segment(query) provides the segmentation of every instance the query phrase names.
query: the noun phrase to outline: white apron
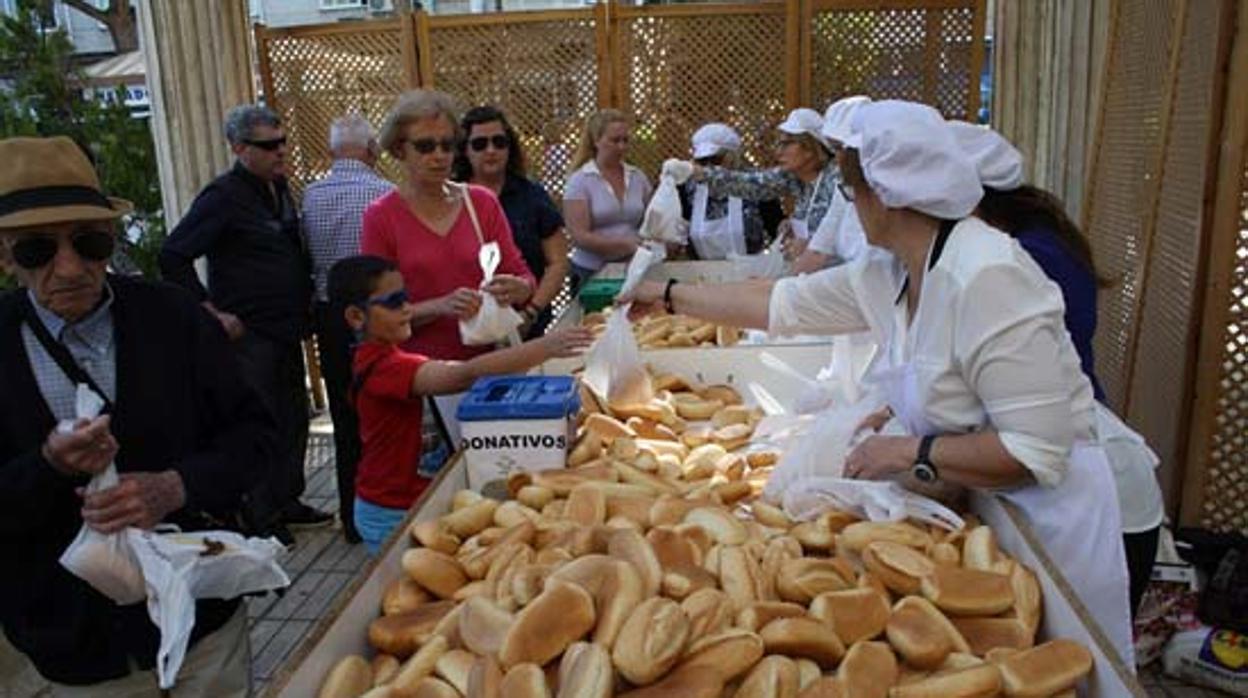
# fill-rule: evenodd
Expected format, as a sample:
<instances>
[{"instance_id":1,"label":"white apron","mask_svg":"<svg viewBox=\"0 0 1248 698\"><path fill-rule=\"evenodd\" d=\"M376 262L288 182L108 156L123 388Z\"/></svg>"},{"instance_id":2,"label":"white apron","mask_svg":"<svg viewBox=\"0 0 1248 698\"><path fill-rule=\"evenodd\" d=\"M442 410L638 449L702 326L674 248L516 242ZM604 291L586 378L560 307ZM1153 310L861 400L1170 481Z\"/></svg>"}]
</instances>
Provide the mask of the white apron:
<instances>
[{"instance_id":1,"label":"white apron","mask_svg":"<svg viewBox=\"0 0 1248 698\"><path fill-rule=\"evenodd\" d=\"M709 198L709 190L707 184L698 184L695 190L689 232L690 239L700 259L707 260L727 260L731 254L743 255L747 253L744 227L743 204L741 198L733 197L728 198L728 216L715 220L707 220L705 215Z\"/></svg>"},{"instance_id":2,"label":"white apron","mask_svg":"<svg viewBox=\"0 0 1248 698\"><path fill-rule=\"evenodd\" d=\"M1016 505L1026 514L1035 533L1051 559L1069 582L1127 667L1134 667L1128 576L1118 504L1112 472L1099 443L1077 442L1071 452L1068 471L1060 484L1051 488L1035 485L998 494ZM940 430L927 420L920 397L916 370L912 359L874 373L873 378L886 393L888 403L897 419L915 436L939 434Z\"/></svg>"}]
</instances>

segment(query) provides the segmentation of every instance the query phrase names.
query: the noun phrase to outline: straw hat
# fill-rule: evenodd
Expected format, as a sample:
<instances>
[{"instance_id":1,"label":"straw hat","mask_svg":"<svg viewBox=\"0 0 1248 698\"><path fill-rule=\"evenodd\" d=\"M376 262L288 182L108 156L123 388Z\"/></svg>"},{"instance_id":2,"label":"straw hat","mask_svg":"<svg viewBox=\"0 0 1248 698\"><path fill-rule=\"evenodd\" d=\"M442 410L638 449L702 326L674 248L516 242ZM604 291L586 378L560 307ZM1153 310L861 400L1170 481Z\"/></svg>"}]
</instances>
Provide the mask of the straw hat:
<instances>
[{"instance_id":1,"label":"straw hat","mask_svg":"<svg viewBox=\"0 0 1248 698\"><path fill-rule=\"evenodd\" d=\"M0 199L0 230L73 221L113 220L133 211L133 203L124 200L105 196L102 192L96 171L82 150L71 139L62 136L50 138L13 138L0 141Z\"/></svg>"}]
</instances>

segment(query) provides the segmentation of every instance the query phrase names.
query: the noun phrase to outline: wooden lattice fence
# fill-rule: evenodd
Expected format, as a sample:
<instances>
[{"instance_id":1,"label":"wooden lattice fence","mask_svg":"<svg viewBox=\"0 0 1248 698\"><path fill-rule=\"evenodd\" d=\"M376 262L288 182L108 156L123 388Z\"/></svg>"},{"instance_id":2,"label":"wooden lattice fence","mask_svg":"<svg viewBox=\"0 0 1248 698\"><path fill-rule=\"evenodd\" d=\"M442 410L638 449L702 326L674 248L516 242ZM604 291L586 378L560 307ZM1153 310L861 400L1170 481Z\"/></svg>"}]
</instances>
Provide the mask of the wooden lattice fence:
<instances>
[{"instance_id":1,"label":"wooden lattice fence","mask_svg":"<svg viewBox=\"0 0 1248 698\"><path fill-rule=\"evenodd\" d=\"M747 161L759 166L770 164L774 127L789 109L804 105L822 109L835 98L853 93L921 100L938 106L947 116L964 118L977 112L983 57L984 0L759 0L755 2L652 6L621 5L612 0L586 9L451 16L405 15L389 20L272 30L258 25L256 37L265 96L284 116L292 145L291 173L297 187L322 175L329 168L327 129L333 117L357 110L377 123L400 90L415 86L435 87L455 95L464 106L490 103L503 108L522 136L532 175L559 197L584 119L600 107L620 107L638 120L631 160L653 176L664 158L687 154L690 134L708 121L726 121L742 133ZM394 176L393 163L384 163L388 175Z\"/></svg>"}]
</instances>

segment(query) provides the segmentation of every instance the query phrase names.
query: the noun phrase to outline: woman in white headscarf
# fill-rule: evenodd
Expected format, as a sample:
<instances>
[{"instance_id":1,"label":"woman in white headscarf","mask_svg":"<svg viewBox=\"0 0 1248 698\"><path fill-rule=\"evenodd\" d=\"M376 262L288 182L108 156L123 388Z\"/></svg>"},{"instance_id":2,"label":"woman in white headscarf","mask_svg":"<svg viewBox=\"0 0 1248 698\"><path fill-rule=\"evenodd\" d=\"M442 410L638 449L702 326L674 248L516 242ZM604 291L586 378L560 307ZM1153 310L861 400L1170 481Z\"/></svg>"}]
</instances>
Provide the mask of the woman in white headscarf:
<instances>
[{"instance_id":1,"label":"woman in white headscarf","mask_svg":"<svg viewBox=\"0 0 1248 698\"><path fill-rule=\"evenodd\" d=\"M702 260L725 260L731 255L758 254L774 239L783 212L777 199L757 201L734 196L712 196L708 184L701 182L687 181L679 187L683 218L689 223L689 238L693 257ZM710 123L702 126L692 135L691 154L694 164L703 167L720 167L730 170L739 170L742 140L735 130L723 123Z\"/></svg>"},{"instance_id":2,"label":"woman in white headscarf","mask_svg":"<svg viewBox=\"0 0 1248 698\"><path fill-rule=\"evenodd\" d=\"M872 372L894 418L908 433L904 436L870 435L844 460L844 477L872 480L906 478L997 492L1023 509L1039 539L1126 661L1132 657L1126 568L1111 470L1095 438L1095 399L1063 324L1061 293L1015 241L971 215L983 193L975 167L958 146L939 113L927 106L886 100L863 106L840 158L844 196L852 200L872 248L854 263L777 281L711 286L647 282L622 301L665 305L669 310L716 322L784 333L836 334L869 330L880 345L882 365Z\"/></svg>"},{"instance_id":3,"label":"woman in white headscarf","mask_svg":"<svg viewBox=\"0 0 1248 698\"><path fill-rule=\"evenodd\" d=\"M1014 237L1060 290L1065 304L1064 324L1080 358L1082 371L1090 379L1097 402L1096 415L1098 439L1106 453L1115 478L1130 580L1131 608L1134 614L1151 577L1164 510L1163 497L1154 472L1160 460L1143 439L1105 405L1105 397L1094 371L1092 344L1097 324L1097 297L1099 288L1107 284L1098 275L1088 240L1066 214L1059 200L1051 193L1023 183L1023 162L1021 154L1001 135L988 127L952 120L948 125L958 143L975 164L985 193L975 212L982 220Z\"/></svg>"},{"instance_id":4,"label":"woman in white headscarf","mask_svg":"<svg viewBox=\"0 0 1248 698\"><path fill-rule=\"evenodd\" d=\"M852 261L865 252L867 248L866 237L852 205L842 197L835 197L827 214L812 232L810 243L793 264L792 271L797 274L814 272L827 267ZM835 153L839 151L850 134L852 121L858 110L872 101L866 96L856 95L837 100L830 105L825 113L821 133Z\"/></svg>"}]
</instances>

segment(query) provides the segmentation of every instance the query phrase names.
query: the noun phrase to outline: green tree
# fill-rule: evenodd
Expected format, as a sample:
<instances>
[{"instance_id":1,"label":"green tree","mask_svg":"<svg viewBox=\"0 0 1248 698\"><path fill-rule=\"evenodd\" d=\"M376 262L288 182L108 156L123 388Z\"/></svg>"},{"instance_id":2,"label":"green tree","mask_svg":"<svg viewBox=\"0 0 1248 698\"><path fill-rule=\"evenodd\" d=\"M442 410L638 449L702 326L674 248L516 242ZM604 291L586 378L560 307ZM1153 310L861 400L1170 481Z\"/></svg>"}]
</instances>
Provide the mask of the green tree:
<instances>
[{"instance_id":1,"label":"green tree","mask_svg":"<svg viewBox=\"0 0 1248 698\"><path fill-rule=\"evenodd\" d=\"M9 78L9 88L0 95L0 137L67 135L84 147L95 161L105 193L133 201L136 213L123 220L123 256L114 261L124 271L139 271L154 278L157 274L156 258L165 234L153 140L146 120L134 118L124 103L124 88L118 87L113 100L107 103L83 96L84 77L73 61L73 47L64 31L45 31L40 20L42 0L19 0L16 14L0 18L0 71Z\"/></svg>"}]
</instances>

